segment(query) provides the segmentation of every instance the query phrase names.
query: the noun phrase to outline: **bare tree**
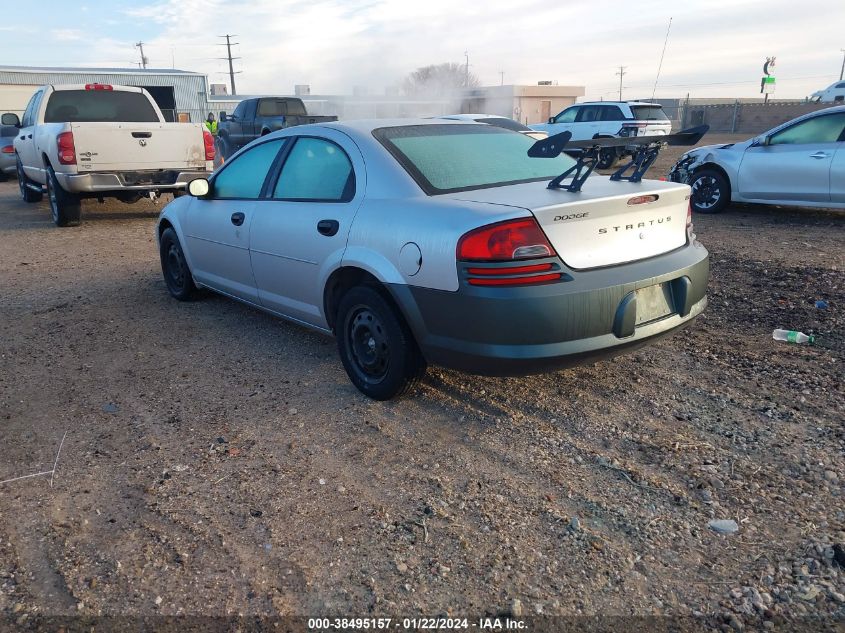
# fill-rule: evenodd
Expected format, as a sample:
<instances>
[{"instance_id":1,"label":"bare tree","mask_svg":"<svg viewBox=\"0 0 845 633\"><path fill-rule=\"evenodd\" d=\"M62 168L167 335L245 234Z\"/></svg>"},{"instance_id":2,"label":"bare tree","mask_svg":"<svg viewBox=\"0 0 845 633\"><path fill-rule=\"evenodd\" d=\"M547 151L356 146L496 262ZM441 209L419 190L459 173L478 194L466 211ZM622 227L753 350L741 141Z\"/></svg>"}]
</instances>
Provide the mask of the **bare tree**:
<instances>
[{"instance_id":1,"label":"bare tree","mask_svg":"<svg viewBox=\"0 0 845 633\"><path fill-rule=\"evenodd\" d=\"M477 87L480 83L477 77L468 71L464 64L450 63L443 63L419 68L408 75L403 82L403 92L407 95L416 95L443 96L449 95L462 88Z\"/></svg>"}]
</instances>

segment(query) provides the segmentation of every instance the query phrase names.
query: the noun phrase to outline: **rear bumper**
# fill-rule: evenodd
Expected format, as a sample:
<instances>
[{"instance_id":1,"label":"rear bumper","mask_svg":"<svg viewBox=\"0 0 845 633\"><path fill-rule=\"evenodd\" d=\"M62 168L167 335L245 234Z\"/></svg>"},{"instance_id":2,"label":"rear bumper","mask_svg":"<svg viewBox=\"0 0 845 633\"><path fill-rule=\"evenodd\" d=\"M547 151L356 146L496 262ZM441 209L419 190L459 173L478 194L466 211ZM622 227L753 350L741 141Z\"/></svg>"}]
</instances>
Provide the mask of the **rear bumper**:
<instances>
[{"instance_id":1,"label":"rear bumper","mask_svg":"<svg viewBox=\"0 0 845 633\"><path fill-rule=\"evenodd\" d=\"M594 361L640 347L684 327L704 310L707 304L706 289L709 273L708 252L700 244L694 243L667 254L633 263L588 271L569 271L570 280L531 287L495 288L470 286L462 282L457 293L396 285L390 287L400 305L404 307L408 322L428 362L477 374L506 376L538 373ZM651 320L638 319L636 291L663 283L672 297L669 312Z\"/></svg>"},{"instance_id":2,"label":"rear bumper","mask_svg":"<svg viewBox=\"0 0 845 633\"><path fill-rule=\"evenodd\" d=\"M91 193L121 191L171 190L185 188L190 181L199 178L206 178L210 175L210 171L198 170L145 170L139 171L104 172L80 174L70 174L56 173L56 177L62 188L71 193Z\"/></svg>"}]
</instances>

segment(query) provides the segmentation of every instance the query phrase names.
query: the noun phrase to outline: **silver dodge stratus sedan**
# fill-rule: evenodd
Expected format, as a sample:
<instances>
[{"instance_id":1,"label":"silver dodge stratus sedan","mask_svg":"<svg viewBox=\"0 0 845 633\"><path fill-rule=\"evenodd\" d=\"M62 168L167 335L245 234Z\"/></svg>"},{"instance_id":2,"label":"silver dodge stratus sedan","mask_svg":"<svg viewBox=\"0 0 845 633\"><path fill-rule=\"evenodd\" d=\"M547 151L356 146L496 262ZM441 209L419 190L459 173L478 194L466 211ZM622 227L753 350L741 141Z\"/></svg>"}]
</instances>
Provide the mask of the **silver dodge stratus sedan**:
<instances>
[{"instance_id":1,"label":"silver dodge stratus sedan","mask_svg":"<svg viewBox=\"0 0 845 633\"><path fill-rule=\"evenodd\" d=\"M340 122L290 128L258 139L233 156L208 180L194 180L189 188L192 195L176 199L163 210L156 228L163 272L169 292L180 301L195 298L198 288L207 288L336 337L341 360L353 384L368 397L389 400L409 388L430 363L488 375L524 375L590 361L640 346L685 325L705 308L709 254L693 235L688 208L689 186L663 181L615 182L603 176L591 175L578 193L546 187L548 182L575 164L570 157L532 158L526 154L535 142L523 134L483 124L417 119Z\"/></svg>"}]
</instances>

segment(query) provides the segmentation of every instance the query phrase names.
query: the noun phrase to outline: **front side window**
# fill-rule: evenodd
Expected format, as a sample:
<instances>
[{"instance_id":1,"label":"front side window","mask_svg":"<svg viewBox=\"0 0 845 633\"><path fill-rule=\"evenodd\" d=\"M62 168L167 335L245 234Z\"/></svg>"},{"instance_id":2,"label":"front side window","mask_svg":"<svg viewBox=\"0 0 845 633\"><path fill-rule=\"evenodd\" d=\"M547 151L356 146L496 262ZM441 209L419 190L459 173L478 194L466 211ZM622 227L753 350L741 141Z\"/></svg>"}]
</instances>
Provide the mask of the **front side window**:
<instances>
[{"instance_id":1,"label":"front side window","mask_svg":"<svg viewBox=\"0 0 845 633\"><path fill-rule=\"evenodd\" d=\"M578 107L572 107L567 109L558 115L555 120L556 123L570 123L574 122L580 108Z\"/></svg>"},{"instance_id":2,"label":"front side window","mask_svg":"<svg viewBox=\"0 0 845 633\"><path fill-rule=\"evenodd\" d=\"M257 199L260 195L264 183L271 167L283 144L286 139L277 139L254 146L227 163L214 179L213 186L213 197L217 199Z\"/></svg>"},{"instance_id":3,"label":"front side window","mask_svg":"<svg viewBox=\"0 0 845 633\"><path fill-rule=\"evenodd\" d=\"M772 135L768 145L825 143L830 143L839 141L845 127L845 113L834 114L814 117L798 123Z\"/></svg>"},{"instance_id":4,"label":"front side window","mask_svg":"<svg viewBox=\"0 0 845 633\"><path fill-rule=\"evenodd\" d=\"M409 173L423 190L430 195L542 180L550 180L574 165L574 160L563 154L554 158L531 158L526 153L536 141L530 137L491 126L465 125L441 125L433 124L382 128L374 130L373 134Z\"/></svg>"},{"instance_id":5,"label":"front side window","mask_svg":"<svg viewBox=\"0 0 845 633\"><path fill-rule=\"evenodd\" d=\"M323 139L307 137L300 137L296 141L284 163L273 193L273 198L277 199L311 201L348 201L354 197L354 176L351 163L345 152L333 142Z\"/></svg>"},{"instance_id":6,"label":"front side window","mask_svg":"<svg viewBox=\"0 0 845 633\"><path fill-rule=\"evenodd\" d=\"M45 123L80 122L136 122L159 123L159 118L151 102L144 93L119 90L57 90L50 95L44 117Z\"/></svg>"}]
</instances>

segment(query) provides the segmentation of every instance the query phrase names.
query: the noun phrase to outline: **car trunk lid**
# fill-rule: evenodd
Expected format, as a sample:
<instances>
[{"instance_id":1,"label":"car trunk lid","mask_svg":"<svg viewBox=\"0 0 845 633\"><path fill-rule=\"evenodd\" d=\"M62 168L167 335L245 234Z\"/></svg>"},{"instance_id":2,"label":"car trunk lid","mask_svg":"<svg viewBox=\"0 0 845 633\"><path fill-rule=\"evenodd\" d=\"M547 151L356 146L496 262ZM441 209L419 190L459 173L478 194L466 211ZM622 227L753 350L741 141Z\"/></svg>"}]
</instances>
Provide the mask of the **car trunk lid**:
<instances>
[{"instance_id":1,"label":"car trunk lid","mask_svg":"<svg viewBox=\"0 0 845 633\"><path fill-rule=\"evenodd\" d=\"M604 176L593 176L587 180L582 191L575 193L547 188L545 181L446 194L452 199L512 206L526 209L533 214L562 260L573 269L587 269L613 265L652 257L682 247L687 241L686 223L689 195L689 186L661 181L644 181L639 183L615 182Z\"/></svg>"}]
</instances>

